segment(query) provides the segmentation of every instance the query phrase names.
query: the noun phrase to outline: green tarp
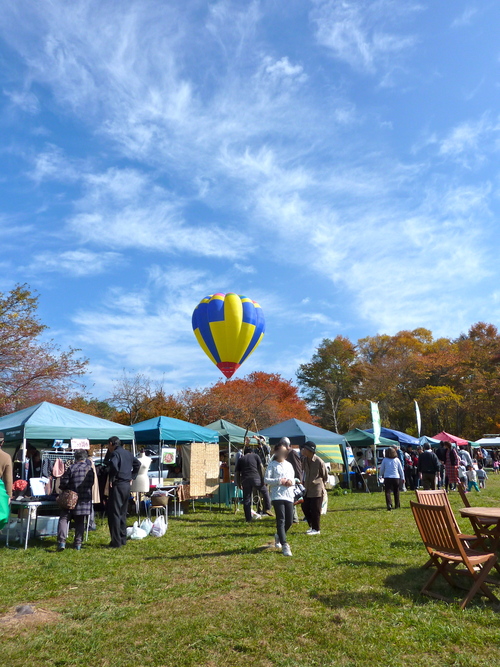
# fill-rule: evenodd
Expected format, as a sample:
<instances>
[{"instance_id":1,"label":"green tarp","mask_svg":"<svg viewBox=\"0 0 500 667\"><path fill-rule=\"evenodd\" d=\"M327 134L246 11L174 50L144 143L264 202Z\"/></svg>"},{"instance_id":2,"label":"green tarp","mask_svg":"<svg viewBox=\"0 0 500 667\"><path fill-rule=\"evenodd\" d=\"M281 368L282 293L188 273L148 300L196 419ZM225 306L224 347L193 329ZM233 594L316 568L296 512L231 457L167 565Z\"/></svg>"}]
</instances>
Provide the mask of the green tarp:
<instances>
[{"instance_id":1,"label":"green tarp","mask_svg":"<svg viewBox=\"0 0 500 667\"><path fill-rule=\"evenodd\" d=\"M373 447L374 443L374 434L358 429L354 429L342 435L351 447ZM380 436L380 446L393 447L399 444L394 440L390 440Z\"/></svg>"},{"instance_id":2,"label":"green tarp","mask_svg":"<svg viewBox=\"0 0 500 667\"><path fill-rule=\"evenodd\" d=\"M134 440L134 432L132 427L119 424L87 414L79 412L47 402L43 402L0 418L0 429L4 434L6 443L24 440L41 440L81 438L104 441L110 437L116 436L123 440Z\"/></svg>"},{"instance_id":3,"label":"green tarp","mask_svg":"<svg viewBox=\"0 0 500 667\"><path fill-rule=\"evenodd\" d=\"M213 430L219 433L219 444L224 445L243 446L245 435L251 437L257 434L249 430L247 433L246 429L222 419L220 419L204 427Z\"/></svg>"}]
</instances>

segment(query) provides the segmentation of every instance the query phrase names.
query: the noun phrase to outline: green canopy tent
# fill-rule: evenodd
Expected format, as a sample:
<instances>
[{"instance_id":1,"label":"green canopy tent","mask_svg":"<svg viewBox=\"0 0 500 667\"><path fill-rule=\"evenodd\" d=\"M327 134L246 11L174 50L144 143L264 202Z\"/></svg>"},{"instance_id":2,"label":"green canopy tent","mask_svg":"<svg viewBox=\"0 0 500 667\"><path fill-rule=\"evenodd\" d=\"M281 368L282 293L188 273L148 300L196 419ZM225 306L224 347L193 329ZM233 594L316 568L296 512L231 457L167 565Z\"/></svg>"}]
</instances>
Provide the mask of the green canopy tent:
<instances>
[{"instance_id":1,"label":"green canopy tent","mask_svg":"<svg viewBox=\"0 0 500 667\"><path fill-rule=\"evenodd\" d=\"M376 450L377 446L382 448L398 446L398 442L381 436L378 441L380 441L375 448L375 437L373 433L356 428L342 435L343 436L351 448L358 447L365 448L369 448L373 451L374 461L374 465L377 471L377 481L378 479L378 470ZM364 482L366 489L366 480Z\"/></svg>"},{"instance_id":2,"label":"green canopy tent","mask_svg":"<svg viewBox=\"0 0 500 667\"><path fill-rule=\"evenodd\" d=\"M255 432L247 430L230 422L223 419L220 419L204 427L216 431L219 435L219 445L225 445L229 448L230 446L239 447L244 445L245 436L252 437L257 435Z\"/></svg>"},{"instance_id":3,"label":"green canopy tent","mask_svg":"<svg viewBox=\"0 0 500 667\"><path fill-rule=\"evenodd\" d=\"M12 449L12 454L18 446L22 446L22 462L26 462L26 445L28 439L33 442L60 439L64 440L83 439L105 442L112 436L117 436L122 440L134 443L134 431L132 427L119 424L44 401L40 403L0 418L0 431L4 433L5 441L4 450Z\"/></svg>"},{"instance_id":4,"label":"green canopy tent","mask_svg":"<svg viewBox=\"0 0 500 667\"><path fill-rule=\"evenodd\" d=\"M374 447L374 434L366 431L361 430L356 428L342 435L351 447ZM380 437L380 443L376 446L387 447L393 447L398 445L398 442L392 439Z\"/></svg>"}]
</instances>

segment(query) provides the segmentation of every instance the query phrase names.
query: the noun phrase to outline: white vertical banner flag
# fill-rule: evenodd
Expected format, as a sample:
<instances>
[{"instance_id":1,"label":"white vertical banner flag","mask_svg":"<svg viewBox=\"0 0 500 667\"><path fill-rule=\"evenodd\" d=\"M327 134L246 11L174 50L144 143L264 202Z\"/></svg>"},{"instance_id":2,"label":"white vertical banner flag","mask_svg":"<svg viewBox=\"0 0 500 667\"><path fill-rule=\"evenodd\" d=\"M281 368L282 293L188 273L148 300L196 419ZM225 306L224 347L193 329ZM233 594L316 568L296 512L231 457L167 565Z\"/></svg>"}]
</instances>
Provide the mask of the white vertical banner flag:
<instances>
[{"instance_id":1,"label":"white vertical banner flag","mask_svg":"<svg viewBox=\"0 0 500 667\"><path fill-rule=\"evenodd\" d=\"M370 401L371 409L371 413L373 426L374 440L374 445L380 444L381 424L379 409L377 402Z\"/></svg>"},{"instance_id":2,"label":"white vertical banner flag","mask_svg":"<svg viewBox=\"0 0 500 667\"><path fill-rule=\"evenodd\" d=\"M421 415L419 407L417 400L415 400L416 420L417 422L418 436L420 439L421 433Z\"/></svg>"}]
</instances>

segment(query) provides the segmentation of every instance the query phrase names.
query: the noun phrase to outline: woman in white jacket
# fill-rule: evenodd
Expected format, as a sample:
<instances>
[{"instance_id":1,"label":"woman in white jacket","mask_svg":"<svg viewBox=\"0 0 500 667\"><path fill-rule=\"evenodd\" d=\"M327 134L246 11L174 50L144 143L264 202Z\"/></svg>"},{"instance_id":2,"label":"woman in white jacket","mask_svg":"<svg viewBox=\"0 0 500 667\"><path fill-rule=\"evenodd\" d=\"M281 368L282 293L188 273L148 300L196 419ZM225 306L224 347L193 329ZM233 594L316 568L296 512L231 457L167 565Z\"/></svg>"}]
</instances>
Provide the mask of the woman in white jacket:
<instances>
[{"instance_id":1,"label":"woman in white jacket","mask_svg":"<svg viewBox=\"0 0 500 667\"><path fill-rule=\"evenodd\" d=\"M404 473L403 468L397 454L396 448L388 447L385 451L383 460L379 470L379 474L384 480L386 503L388 511L392 510L392 505L391 492L394 494L395 508L400 508L400 494L399 490L400 484L400 480L404 481Z\"/></svg>"},{"instance_id":2,"label":"woman in white jacket","mask_svg":"<svg viewBox=\"0 0 500 667\"><path fill-rule=\"evenodd\" d=\"M293 522L294 496L295 477L293 467L290 463L286 461L288 450L284 444L277 444L274 449L274 456L272 461L268 465L265 475L265 482L270 488L271 501L275 511L276 519L275 547L282 550L283 555L288 556L293 556L287 540L287 532Z\"/></svg>"}]
</instances>

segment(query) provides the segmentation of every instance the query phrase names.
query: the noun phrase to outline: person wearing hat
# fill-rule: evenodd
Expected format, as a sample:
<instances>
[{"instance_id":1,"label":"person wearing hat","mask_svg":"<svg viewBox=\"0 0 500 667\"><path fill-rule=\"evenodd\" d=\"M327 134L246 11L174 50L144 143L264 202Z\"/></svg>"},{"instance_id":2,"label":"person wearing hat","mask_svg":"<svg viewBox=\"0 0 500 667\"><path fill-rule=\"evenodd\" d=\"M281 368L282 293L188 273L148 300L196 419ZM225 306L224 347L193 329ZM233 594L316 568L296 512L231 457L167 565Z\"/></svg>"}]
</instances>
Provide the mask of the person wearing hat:
<instances>
[{"instance_id":1,"label":"person wearing hat","mask_svg":"<svg viewBox=\"0 0 500 667\"><path fill-rule=\"evenodd\" d=\"M328 471L323 461L315 454L316 448L316 444L311 441L307 441L301 447L301 454L303 459L304 481L304 486L306 491L302 507L305 517L309 525L308 535L320 535L320 521L323 496L326 491L325 484L328 478Z\"/></svg>"},{"instance_id":2,"label":"person wearing hat","mask_svg":"<svg viewBox=\"0 0 500 667\"><path fill-rule=\"evenodd\" d=\"M13 465L11 456L5 452L4 453L1 449L4 443L4 433L0 431L0 478L3 482L7 493L10 499L12 495L13 477Z\"/></svg>"}]
</instances>

